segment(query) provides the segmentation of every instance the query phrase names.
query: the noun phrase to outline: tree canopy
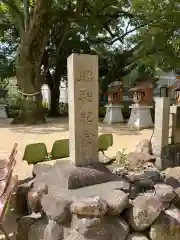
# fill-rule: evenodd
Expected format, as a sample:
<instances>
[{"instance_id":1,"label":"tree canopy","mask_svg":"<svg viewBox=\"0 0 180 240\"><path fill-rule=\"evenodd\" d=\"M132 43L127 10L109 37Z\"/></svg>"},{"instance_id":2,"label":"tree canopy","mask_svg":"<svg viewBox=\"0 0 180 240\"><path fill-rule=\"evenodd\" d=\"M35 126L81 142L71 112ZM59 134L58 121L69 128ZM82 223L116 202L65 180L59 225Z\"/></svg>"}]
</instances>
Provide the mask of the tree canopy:
<instances>
[{"instance_id":1,"label":"tree canopy","mask_svg":"<svg viewBox=\"0 0 180 240\"><path fill-rule=\"evenodd\" d=\"M179 32L180 27L179 6L178 0L130 0L114 0L110 1L106 0L36 0L2 0L0 4L0 10L2 17L0 21L0 80L16 74L19 88L24 96L36 96L32 94L38 93L42 84L47 83L51 91L51 95L53 104L51 107L56 113L59 95L59 82L67 79L66 61L67 57L73 52L99 54L99 62L100 78L106 86L110 82L117 80L130 79L139 74L148 74L153 75L157 67L167 70L174 70L178 71L180 59L179 52L180 45Z\"/></svg>"}]
</instances>

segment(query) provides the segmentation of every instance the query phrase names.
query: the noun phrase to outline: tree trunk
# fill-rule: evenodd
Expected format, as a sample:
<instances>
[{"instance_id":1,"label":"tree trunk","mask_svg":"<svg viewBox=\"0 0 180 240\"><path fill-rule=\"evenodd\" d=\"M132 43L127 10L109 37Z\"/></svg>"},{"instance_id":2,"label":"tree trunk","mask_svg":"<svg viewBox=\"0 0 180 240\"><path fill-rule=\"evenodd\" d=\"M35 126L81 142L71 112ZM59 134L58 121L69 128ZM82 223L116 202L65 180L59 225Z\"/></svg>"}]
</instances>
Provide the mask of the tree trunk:
<instances>
[{"instance_id":1,"label":"tree trunk","mask_svg":"<svg viewBox=\"0 0 180 240\"><path fill-rule=\"evenodd\" d=\"M60 94L59 87L59 83L53 83L49 85L50 93L51 93L50 97L51 95L50 111L49 115L52 117L58 117L60 115L59 110L59 100Z\"/></svg>"},{"instance_id":2,"label":"tree trunk","mask_svg":"<svg viewBox=\"0 0 180 240\"><path fill-rule=\"evenodd\" d=\"M52 117L56 117L60 115L59 108L59 102L60 92L59 87L51 86L50 89L51 96L50 111L50 116Z\"/></svg>"},{"instance_id":3,"label":"tree trunk","mask_svg":"<svg viewBox=\"0 0 180 240\"><path fill-rule=\"evenodd\" d=\"M40 74L38 74L38 71L34 71L35 68L33 64L29 61L27 56L26 53L26 49L25 45L22 44L20 50L19 58L18 58L16 66L16 73L18 84L22 98L22 101L20 110L15 118L12 123L15 124L40 124L45 123L45 119L42 102L41 85L41 79L37 80L38 77L40 77Z\"/></svg>"}]
</instances>

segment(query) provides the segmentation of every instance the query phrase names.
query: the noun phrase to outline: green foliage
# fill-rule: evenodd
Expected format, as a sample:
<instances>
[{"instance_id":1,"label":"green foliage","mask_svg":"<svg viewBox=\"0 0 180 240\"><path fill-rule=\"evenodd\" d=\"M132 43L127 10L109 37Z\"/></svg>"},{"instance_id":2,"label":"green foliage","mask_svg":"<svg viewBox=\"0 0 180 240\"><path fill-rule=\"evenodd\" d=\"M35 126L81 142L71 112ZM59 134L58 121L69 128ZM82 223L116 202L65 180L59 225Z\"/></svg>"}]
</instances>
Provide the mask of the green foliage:
<instances>
[{"instance_id":1,"label":"green foliage","mask_svg":"<svg viewBox=\"0 0 180 240\"><path fill-rule=\"evenodd\" d=\"M104 106L100 106L99 109L99 116L100 118L104 118L106 113L106 108Z\"/></svg>"},{"instance_id":2,"label":"green foliage","mask_svg":"<svg viewBox=\"0 0 180 240\"><path fill-rule=\"evenodd\" d=\"M115 163L121 166L126 167L128 165L127 158L126 149L121 149L123 150L119 150L116 156L116 160Z\"/></svg>"},{"instance_id":3,"label":"green foliage","mask_svg":"<svg viewBox=\"0 0 180 240\"><path fill-rule=\"evenodd\" d=\"M141 56L142 61L149 61L153 62L160 67L165 70L178 69L180 66L180 56L179 52L180 48L180 40L179 35L180 25L179 4L179 0L169 1L159 0L155 1L149 0L133 0L132 3L133 8L133 12L136 16L136 21L133 22L135 26L140 23L145 26L139 29L131 41L136 42L142 41L142 47L139 52Z\"/></svg>"},{"instance_id":4,"label":"green foliage","mask_svg":"<svg viewBox=\"0 0 180 240\"><path fill-rule=\"evenodd\" d=\"M31 76L27 76L22 79L23 87L29 86L26 79L31 79L31 83L32 87L46 83L50 86L50 89L59 88L59 82L67 80L67 73L66 58L73 52L97 54L99 55L100 88L105 92L109 83L116 80L122 80L130 82L134 82L137 78L143 76L152 78L154 81L155 70L158 66L166 70L180 68L180 46L179 31L180 27L179 6L178 0L170 1L159 0L155 1L149 0L134 0L130 1L124 0L114 0L110 1L106 0L80 0L76 1L58 0L43 0L33 1L11 0L2 0L0 4L0 10L2 14L2 18L0 18L0 82L6 78L15 75L15 59L19 52L18 46L28 39L27 46L23 49L28 49L27 56L22 54L22 64L28 60L33 66Z\"/></svg>"}]
</instances>

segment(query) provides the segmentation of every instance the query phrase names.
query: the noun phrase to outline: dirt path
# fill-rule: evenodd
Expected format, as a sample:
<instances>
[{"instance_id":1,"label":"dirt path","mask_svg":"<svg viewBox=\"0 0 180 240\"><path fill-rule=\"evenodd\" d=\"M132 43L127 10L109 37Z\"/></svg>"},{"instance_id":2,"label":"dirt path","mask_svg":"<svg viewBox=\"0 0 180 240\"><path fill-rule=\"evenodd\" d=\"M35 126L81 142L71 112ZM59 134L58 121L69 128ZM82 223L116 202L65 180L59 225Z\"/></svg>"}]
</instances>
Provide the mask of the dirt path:
<instances>
[{"instance_id":1,"label":"dirt path","mask_svg":"<svg viewBox=\"0 0 180 240\"><path fill-rule=\"evenodd\" d=\"M18 162L16 168L16 172L19 176L19 179L23 179L30 175L31 175L31 168L26 163L22 162L22 158L24 151L26 145L32 143L41 142L45 143L49 151L51 151L52 146L55 140L69 137L68 123L68 119L59 118L61 119L48 119L48 123L44 125L33 126L13 125L9 124L11 120L0 120L0 151L7 151L9 152L12 148L13 145L16 141L18 144ZM133 131L127 128L127 126L122 124L115 124L110 126L100 123L99 126L99 133L112 133L114 138L114 143L112 147L108 150L106 154L111 157L115 155L118 150L124 148L130 151L134 149L136 145L139 140L151 137L152 131L151 129L140 131Z\"/></svg>"}]
</instances>

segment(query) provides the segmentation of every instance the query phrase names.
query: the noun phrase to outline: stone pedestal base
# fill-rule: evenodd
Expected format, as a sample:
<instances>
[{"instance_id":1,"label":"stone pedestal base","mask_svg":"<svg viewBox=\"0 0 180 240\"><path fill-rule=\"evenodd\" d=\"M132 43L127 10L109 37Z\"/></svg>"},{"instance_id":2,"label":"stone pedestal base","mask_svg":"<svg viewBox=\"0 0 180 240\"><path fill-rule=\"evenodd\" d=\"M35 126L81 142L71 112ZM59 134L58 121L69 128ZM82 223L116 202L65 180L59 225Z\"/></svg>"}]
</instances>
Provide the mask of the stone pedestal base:
<instances>
[{"instance_id":1,"label":"stone pedestal base","mask_svg":"<svg viewBox=\"0 0 180 240\"><path fill-rule=\"evenodd\" d=\"M0 104L0 119L6 119L7 118L6 109L4 104Z\"/></svg>"},{"instance_id":2,"label":"stone pedestal base","mask_svg":"<svg viewBox=\"0 0 180 240\"><path fill-rule=\"evenodd\" d=\"M153 127L153 123L151 115L150 109L154 107L150 106L143 106L135 104L131 105L130 108L132 108L131 113L131 115L128 122L128 126L131 128L135 128L139 130L142 129Z\"/></svg>"},{"instance_id":3,"label":"stone pedestal base","mask_svg":"<svg viewBox=\"0 0 180 240\"><path fill-rule=\"evenodd\" d=\"M120 105L116 104L117 105L113 104L115 105L112 104L108 104L110 105L106 105L106 114L103 122L108 124L115 123L119 123L124 122L123 116L122 113L122 107L124 106Z\"/></svg>"}]
</instances>

